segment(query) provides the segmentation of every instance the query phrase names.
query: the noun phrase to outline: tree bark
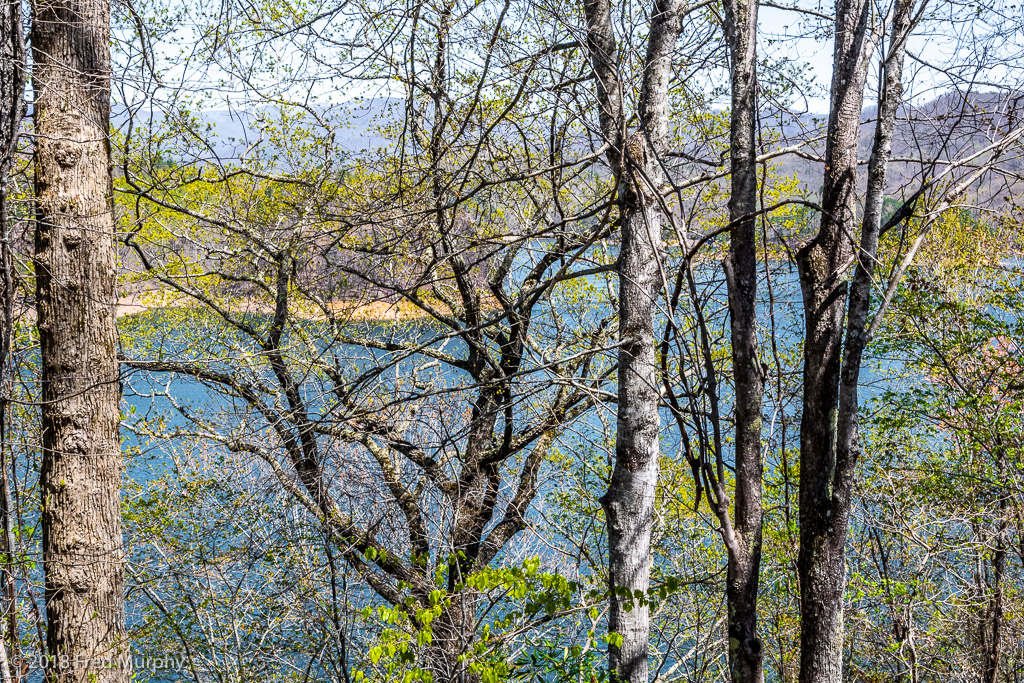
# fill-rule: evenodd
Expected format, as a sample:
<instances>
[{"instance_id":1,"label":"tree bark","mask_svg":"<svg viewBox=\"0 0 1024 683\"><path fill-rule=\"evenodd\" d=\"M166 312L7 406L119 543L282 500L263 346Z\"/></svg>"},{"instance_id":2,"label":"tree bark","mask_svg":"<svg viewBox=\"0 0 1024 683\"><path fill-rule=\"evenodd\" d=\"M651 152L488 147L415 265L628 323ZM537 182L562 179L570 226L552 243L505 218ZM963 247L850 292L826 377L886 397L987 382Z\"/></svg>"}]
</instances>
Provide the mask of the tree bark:
<instances>
[{"instance_id":1,"label":"tree bark","mask_svg":"<svg viewBox=\"0 0 1024 683\"><path fill-rule=\"evenodd\" d=\"M1003 646L1003 626L1005 618L1004 595L1004 582L1008 545L1007 498L1008 494L1004 487L1007 483L1007 454L1001 438L997 437L997 446L995 450L996 468L998 479L996 490L999 512L996 524L995 541L991 560L992 574L991 589L984 591L989 593L984 617L981 625L982 657L981 678L983 683L999 683ZM983 590L987 588L987 581L981 581Z\"/></svg>"},{"instance_id":2,"label":"tree bark","mask_svg":"<svg viewBox=\"0 0 1024 683\"><path fill-rule=\"evenodd\" d=\"M36 211L35 262L37 289L37 320L41 351L42 413L42 464L40 478L44 564L46 579L48 681L126 683L130 678L123 604L123 572L124 554L119 505L122 464L119 435L119 387L116 355L115 298L116 275L110 146L108 134L110 97L109 4L106 0L37 0L33 7L33 35Z\"/></svg>"},{"instance_id":3,"label":"tree bark","mask_svg":"<svg viewBox=\"0 0 1024 683\"><path fill-rule=\"evenodd\" d=\"M20 3L12 0L1 0L0 5L0 26L3 30L0 40L0 189L5 189L13 163L16 143L21 121L25 111L24 97L25 77L25 52Z\"/></svg>"},{"instance_id":4,"label":"tree bark","mask_svg":"<svg viewBox=\"0 0 1024 683\"><path fill-rule=\"evenodd\" d=\"M478 683L481 679L480 675L469 670L464 659L465 654L472 651L476 635L476 622L479 597L467 591L462 591L449 596L450 601L431 624L432 643L423 649L422 655L426 669L431 672L432 680L438 683Z\"/></svg>"},{"instance_id":5,"label":"tree bark","mask_svg":"<svg viewBox=\"0 0 1024 683\"><path fill-rule=\"evenodd\" d=\"M897 0L893 12L890 47L885 56L879 95L879 109L868 173L863 222L857 230L857 149L865 84L869 62L879 35L869 25L872 9L865 0L839 0L836 10L836 33L820 230L797 254L806 325L803 410L801 425L800 485L799 500L800 543L798 559L801 599L801 683L835 683L842 678L843 626L843 596L846 574L845 549L855 467L860 453L858 385L864 350L868 342L868 311L879 236L887 166L891 153L891 142L902 91L900 83L906 39L911 25L912 0ZM855 256L856 269L848 289L843 272ZM852 235L861 234L855 255Z\"/></svg>"},{"instance_id":6,"label":"tree bark","mask_svg":"<svg viewBox=\"0 0 1024 683\"><path fill-rule=\"evenodd\" d=\"M609 644L609 670L611 682L647 683L648 671L650 550L659 465L660 391L654 324L657 298L663 284L661 267L663 204L660 194L665 177L660 160L668 145L668 88L671 75L671 55L680 32L680 3L676 0L654 1L641 87L638 130L626 136L617 50L608 0L587 0L584 4L588 30L587 45L597 84L598 120L607 150L606 155L618 184L618 200L621 222L621 244L619 258L619 335L616 457L607 493L600 499L606 514L609 545L609 633L622 638Z\"/></svg>"},{"instance_id":7,"label":"tree bark","mask_svg":"<svg viewBox=\"0 0 1024 683\"><path fill-rule=\"evenodd\" d=\"M728 607L729 665L733 683L762 683L763 645L757 633L757 599L762 542L762 473L761 450L762 408L764 379L758 354L756 301L757 293L757 241L756 237L757 179L755 136L757 91L756 74L756 43L757 3L746 0L726 0L725 5L727 38L731 63L731 103L730 148L731 190L729 205L730 221L736 222L730 233L730 251L725 264L731 322L731 346L735 393L735 507L732 539L727 539L728 561L726 594ZM721 505L721 514L729 515L728 506Z\"/></svg>"},{"instance_id":8,"label":"tree bark","mask_svg":"<svg viewBox=\"0 0 1024 683\"><path fill-rule=\"evenodd\" d=\"M648 682L649 608L647 602L651 563L650 547L654 518L655 495L659 468L659 382L654 337L654 305L659 289L659 265L661 242L661 222L660 207L638 197L623 215L619 289L620 315L619 331L620 337L616 459L608 491L601 499L608 525L610 609L608 631L621 637L621 643L609 645L609 663L612 681Z\"/></svg>"},{"instance_id":9,"label":"tree bark","mask_svg":"<svg viewBox=\"0 0 1024 683\"><path fill-rule=\"evenodd\" d=\"M3 29L0 41L0 280L3 327L0 337L0 529L5 560L3 566L4 613L10 656L0 644L0 672L5 680L20 681L18 637L13 566L14 536L7 467L8 421L13 383L11 379L11 351L13 336L13 307L14 301L13 256L11 251L8 197L8 184L14 163L21 123L25 113L25 51L20 0L0 0L0 25Z\"/></svg>"},{"instance_id":10,"label":"tree bark","mask_svg":"<svg viewBox=\"0 0 1024 683\"><path fill-rule=\"evenodd\" d=\"M982 640L982 683L999 683L1002 654L1004 611L1004 579L1006 568L1007 545L1006 540L1007 533L1005 520L1000 520L991 561L992 571L992 580L981 630Z\"/></svg>"}]
</instances>

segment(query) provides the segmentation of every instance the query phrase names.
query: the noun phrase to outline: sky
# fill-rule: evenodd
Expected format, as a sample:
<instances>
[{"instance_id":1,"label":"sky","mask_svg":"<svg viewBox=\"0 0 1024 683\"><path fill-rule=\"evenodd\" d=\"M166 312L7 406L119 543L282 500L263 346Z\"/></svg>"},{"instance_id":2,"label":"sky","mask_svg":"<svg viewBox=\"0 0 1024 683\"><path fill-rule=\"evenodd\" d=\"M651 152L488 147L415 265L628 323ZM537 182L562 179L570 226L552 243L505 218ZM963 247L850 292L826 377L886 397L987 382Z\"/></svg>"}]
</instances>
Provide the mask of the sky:
<instances>
[{"instance_id":1,"label":"sky","mask_svg":"<svg viewBox=\"0 0 1024 683\"><path fill-rule=\"evenodd\" d=\"M987 10L971 20L952 20L965 15L966 4L956 0L928 0L938 19L928 23L910 40L906 96L909 101L918 103L933 100L942 91L974 84L975 89L1014 88L1022 79L1020 56L1024 54L1021 8L1014 0L987 0ZM151 42L156 54L155 65L167 87L157 90L166 101L185 97L194 110L218 110L233 106L245 107L226 73L192 54L201 41L195 26L214 25L227 17L229 3L218 0L193 0L187 4L185 25L175 26L174 7L183 7L170 0L150 0L152 11L143 24L150 39L166 30L166 40ZM819 0L778 0L759 9L759 52L763 57L799 64L805 76L814 83L797 106L815 114L827 114L832 45L827 21L812 15L832 13L832 3ZM404 93L385 84L351 82L341 88L338 80L324 80L311 87L313 98L336 103L360 97L402 97ZM145 76L136 83L129 78L122 83L121 103L139 100L150 71L148 62L135 70ZM136 24L132 22L120 45L120 55L139 66L145 63L139 57ZM295 69L303 67L303 57L295 47L275 47L278 64ZM1004 64L984 71L972 67L984 57L990 59L1001 50ZM989 15L1011 25L996 39L994 22L984 20ZM963 68L947 72L933 67L962 61ZM799 6L812 14L783 9L782 6ZM868 104L874 99L873 84L869 84ZM946 12L951 20L941 21Z\"/></svg>"}]
</instances>

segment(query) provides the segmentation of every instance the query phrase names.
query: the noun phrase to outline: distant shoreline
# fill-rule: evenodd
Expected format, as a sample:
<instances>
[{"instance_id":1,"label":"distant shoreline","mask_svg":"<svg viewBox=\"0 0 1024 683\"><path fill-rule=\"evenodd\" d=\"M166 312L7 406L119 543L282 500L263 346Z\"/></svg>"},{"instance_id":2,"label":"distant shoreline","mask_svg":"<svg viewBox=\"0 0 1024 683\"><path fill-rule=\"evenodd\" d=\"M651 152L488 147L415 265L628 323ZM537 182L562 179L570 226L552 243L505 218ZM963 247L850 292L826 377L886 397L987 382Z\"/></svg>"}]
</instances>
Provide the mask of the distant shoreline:
<instances>
[{"instance_id":1,"label":"distant shoreline","mask_svg":"<svg viewBox=\"0 0 1024 683\"><path fill-rule=\"evenodd\" d=\"M331 302L329 306L333 314L342 319L360 322L386 322L417 321L429 318L429 314L409 301L404 300L396 303L380 301L359 304L351 302ZM119 297L116 307L116 318L119 320L130 316L153 312L175 310L210 310L204 304L188 297L162 292L147 291L143 293ZM249 301L246 305L239 306L223 304L226 309L234 313L258 315L269 315L274 312L269 305ZM306 305L299 309L293 309L291 316L309 320L326 320L323 311L314 306ZM439 306L446 313L447 308Z\"/></svg>"}]
</instances>

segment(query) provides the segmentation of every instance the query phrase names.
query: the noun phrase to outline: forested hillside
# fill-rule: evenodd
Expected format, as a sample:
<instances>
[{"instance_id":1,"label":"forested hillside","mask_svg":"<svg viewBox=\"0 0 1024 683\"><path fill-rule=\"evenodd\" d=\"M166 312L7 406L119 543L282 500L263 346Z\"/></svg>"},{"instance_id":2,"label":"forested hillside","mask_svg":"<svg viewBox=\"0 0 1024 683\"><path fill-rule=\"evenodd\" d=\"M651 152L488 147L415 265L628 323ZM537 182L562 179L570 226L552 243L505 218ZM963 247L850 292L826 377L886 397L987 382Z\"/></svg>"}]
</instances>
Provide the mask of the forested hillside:
<instances>
[{"instance_id":1,"label":"forested hillside","mask_svg":"<svg viewBox=\"0 0 1024 683\"><path fill-rule=\"evenodd\" d=\"M823 4L746 0L386 0L3 0L0 82L0 683L335 681L470 683L868 682L1017 683L1024 673L1024 14L1013 1L841 0Z\"/></svg>"}]
</instances>

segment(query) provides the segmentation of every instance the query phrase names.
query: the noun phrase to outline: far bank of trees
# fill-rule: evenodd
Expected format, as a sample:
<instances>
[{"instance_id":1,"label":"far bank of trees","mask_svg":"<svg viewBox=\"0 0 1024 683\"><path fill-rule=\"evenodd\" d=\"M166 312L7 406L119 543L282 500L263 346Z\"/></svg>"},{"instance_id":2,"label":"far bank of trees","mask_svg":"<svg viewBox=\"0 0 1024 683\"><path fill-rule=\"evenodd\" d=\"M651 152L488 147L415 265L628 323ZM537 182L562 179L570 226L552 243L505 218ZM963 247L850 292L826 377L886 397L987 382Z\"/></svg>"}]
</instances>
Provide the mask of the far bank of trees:
<instances>
[{"instance_id":1,"label":"far bank of trees","mask_svg":"<svg viewBox=\"0 0 1024 683\"><path fill-rule=\"evenodd\" d=\"M182 677L197 680L669 681L1016 680L1023 670L1020 365L1021 18L1003 6L839 0L829 8L742 1L408 3L45 4L5 6L4 123L4 483L5 677L34 679L38 652L55 680L158 678L165 672L131 671L123 654L178 654Z\"/></svg>"}]
</instances>

